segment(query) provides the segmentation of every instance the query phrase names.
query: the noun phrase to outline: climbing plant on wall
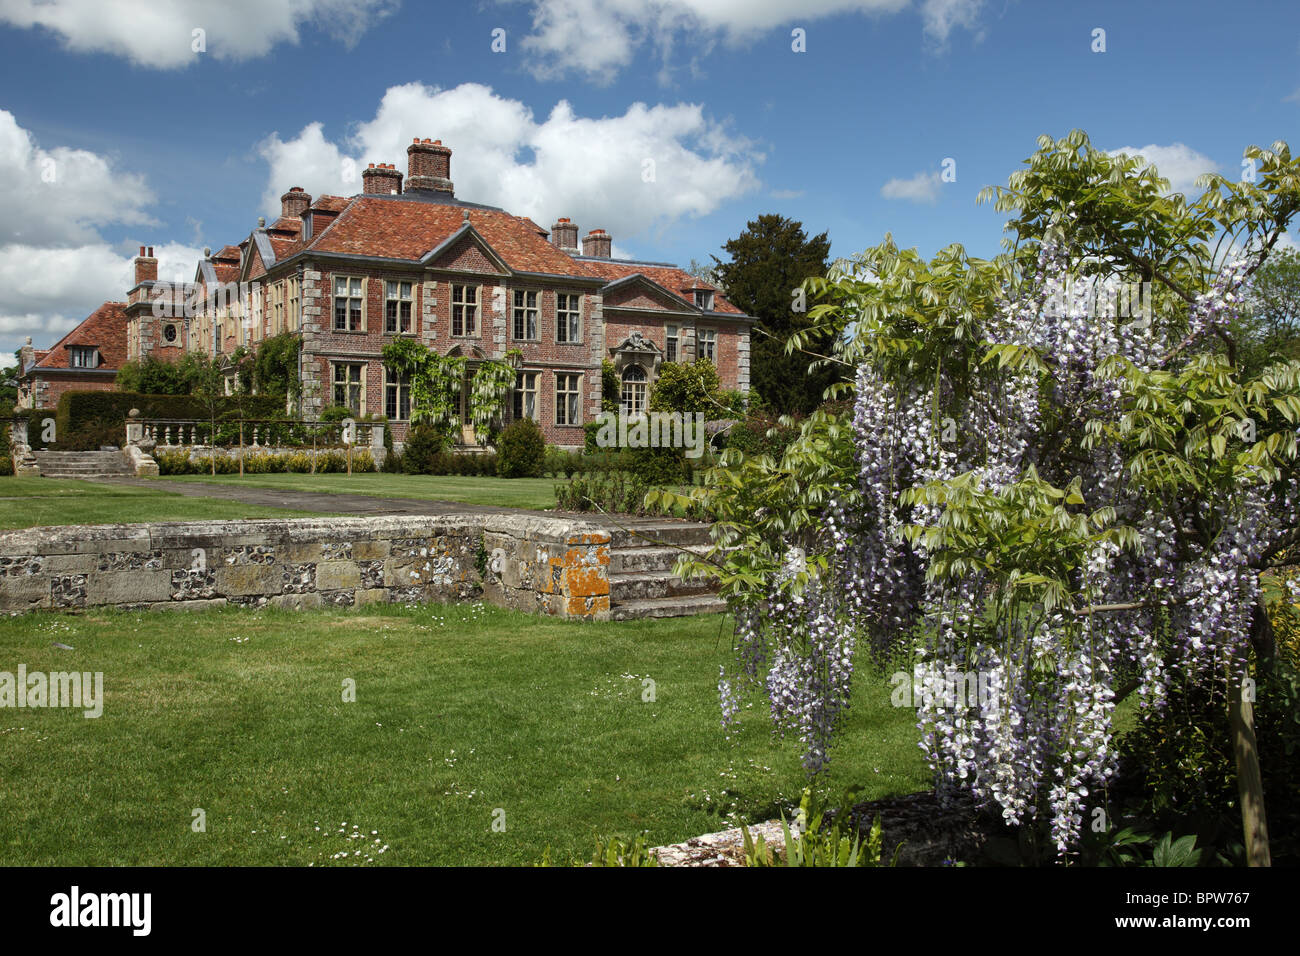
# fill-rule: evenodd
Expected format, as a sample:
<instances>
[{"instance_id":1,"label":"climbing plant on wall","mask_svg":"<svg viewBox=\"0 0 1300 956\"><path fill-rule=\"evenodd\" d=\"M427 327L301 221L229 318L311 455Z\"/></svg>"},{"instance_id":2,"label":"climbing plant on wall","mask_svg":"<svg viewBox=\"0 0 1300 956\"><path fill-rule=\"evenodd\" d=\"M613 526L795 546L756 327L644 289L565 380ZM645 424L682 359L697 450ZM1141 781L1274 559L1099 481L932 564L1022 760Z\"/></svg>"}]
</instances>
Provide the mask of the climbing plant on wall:
<instances>
[{"instance_id":1,"label":"climbing plant on wall","mask_svg":"<svg viewBox=\"0 0 1300 956\"><path fill-rule=\"evenodd\" d=\"M476 439L481 443L494 442L504 420L506 407L516 376L516 370L510 359L522 357L522 353L515 348L506 353L506 361L490 360L480 364L471 381L471 417Z\"/></svg>"},{"instance_id":2,"label":"climbing plant on wall","mask_svg":"<svg viewBox=\"0 0 1300 956\"><path fill-rule=\"evenodd\" d=\"M411 391L411 424L427 426L436 430L445 446L453 442L460 423L459 404L461 385L464 379L465 361L462 357L444 357L415 341L408 339L401 339L383 347L382 356L386 366L393 372L409 379Z\"/></svg>"}]
</instances>

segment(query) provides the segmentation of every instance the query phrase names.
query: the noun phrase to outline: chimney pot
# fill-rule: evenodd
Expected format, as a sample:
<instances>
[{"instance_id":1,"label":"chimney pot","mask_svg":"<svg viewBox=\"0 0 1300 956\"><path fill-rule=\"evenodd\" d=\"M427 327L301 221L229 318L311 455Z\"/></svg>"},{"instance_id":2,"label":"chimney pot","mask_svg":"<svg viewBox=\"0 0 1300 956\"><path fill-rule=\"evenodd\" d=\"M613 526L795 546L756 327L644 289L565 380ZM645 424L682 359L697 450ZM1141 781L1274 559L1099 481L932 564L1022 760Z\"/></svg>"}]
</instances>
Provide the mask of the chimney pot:
<instances>
[{"instance_id":1,"label":"chimney pot","mask_svg":"<svg viewBox=\"0 0 1300 956\"><path fill-rule=\"evenodd\" d=\"M363 184L363 193L377 195L387 195L402 194L402 174L391 164L380 163L376 165L372 163L371 168L364 170L362 174Z\"/></svg>"},{"instance_id":2,"label":"chimney pot","mask_svg":"<svg viewBox=\"0 0 1300 956\"><path fill-rule=\"evenodd\" d=\"M439 192L454 195L453 185L450 179L450 168L451 150L440 143L435 143L426 137L423 141L417 140L407 149L408 157L408 171L406 181L407 190Z\"/></svg>"},{"instance_id":3,"label":"chimney pot","mask_svg":"<svg viewBox=\"0 0 1300 956\"><path fill-rule=\"evenodd\" d=\"M593 229L583 241L583 255L589 257L607 259L611 258L612 238L602 229Z\"/></svg>"},{"instance_id":4,"label":"chimney pot","mask_svg":"<svg viewBox=\"0 0 1300 956\"><path fill-rule=\"evenodd\" d=\"M578 239L579 229L568 217L558 219L552 228L550 242L561 250L572 255L580 254Z\"/></svg>"},{"instance_id":5,"label":"chimney pot","mask_svg":"<svg viewBox=\"0 0 1300 956\"><path fill-rule=\"evenodd\" d=\"M290 188L281 198L282 205L281 214L282 218L301 218L310 206L313 198L300 187L295 186Z\"/></svg>"},{"instance_id":6,"label":"chimney pot","mask_svg":"<svg viewBox=\"0 0 1300 956\"><path fill-rule=\"evenodd\" d=\"M140 246L140 254L134 263L135 285L148 281L156 281L158 277L158 265L157 260L153 258L153 252L152 247Z\"/></svg>"}]
</instances>

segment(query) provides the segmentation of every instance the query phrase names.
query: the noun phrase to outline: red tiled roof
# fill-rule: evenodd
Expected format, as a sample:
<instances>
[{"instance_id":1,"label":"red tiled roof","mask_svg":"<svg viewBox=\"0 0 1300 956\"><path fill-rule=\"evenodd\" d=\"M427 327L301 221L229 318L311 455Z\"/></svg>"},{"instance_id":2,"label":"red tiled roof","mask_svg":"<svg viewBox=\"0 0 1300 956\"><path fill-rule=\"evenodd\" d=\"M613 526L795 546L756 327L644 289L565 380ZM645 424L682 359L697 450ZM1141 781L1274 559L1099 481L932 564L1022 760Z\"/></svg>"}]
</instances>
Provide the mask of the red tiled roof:
<instances>
[{"instance_id":1,"label":"red tiled roof","mask_svg":"<svg viewBox=\"0 0 1300 956\"><path fill-rule=\"evenodd\" d=\"M352 201L348 198L330 195L322 195L313 202L310 208L328 211L340 212Z\"/></svg>"},{"instance_id":2,"label":"red tiled roof","mask_svg":"<svg viewBox=\"0 0 1300 956\"><path fill-rule=\"evenodd\" d=\"M638 273L693 305L693 298L690 294L691 290L698 289L715 291L713 311L739 315L745 314L727 300L716 286L702 280L679 268L666 266L655 266L617 260L601 260L583 259L582 263L591 273L612 282Z\"/></svg>"},{"instance_id":3,"label":"red tiled roof","mask_svg":"<svg viewBox=\"0 0 1300 956\"><path fill-rule=\"evenodd\" d=\"M302 222L300 218L294 217L282 217L276 218L276 221L267 227L269 232L281 232L296 236L300 234L302 227Z\"/></svg>"},{"instance_id":4,"label":"red tiled roof","mask_svg":"<svg viewBox=\"0 0 1300 956\"><path fill-rule=\"evenodd\" d=\"M269 235L268 238L276 257L277 262L282 261L302 248L302 242L296 238L292 239L273 235Z\"/></svg>"},{"instance_id":5,"label":"red tiled roof","mask_svg":"<svg viewBox=\"0 0 1300 956\"><path fill-rule=\"evenodd\" d=\"M241 253L240 247L236 245L226 245L210 258L214 260L221 260L232 259L236 262L239 261Z\"/></svg>"},{"instance_id":6,"label":"red tiled roof","mask_svg":"<svg viewBox=\"0 0 1300 956\"><path fill-rule=\"evenodd\" d=\"M217 281L221 283L230 283L237 282L239 277L239 268L238 261L232 263L227 261L213 261L213 268Z\"/></svg>"},{"instance_id":7,"label":"red tiled roof","mask_svg":"<svg viewBox=\"0 0 1300 956\"><path fill-rule=\"evenodd\" d=\"M97 348L101 356L99 369L118 369L125 362L127 349L126 334L126 303L106 302L57 342L36 361L34 367L40 369L70 369L70 346L89 346Z\"/></svg>"},{"instance_id":8,"label":"red tiled roof","mask_svg":"<svg viewBox=\"0 0 1300 956\"><path fill-rule=\"evenodd\" d=\"M466 206L420 201L359 196L350 201L345 210L324 230L304 246L310 250L411 260L418 260L463 228ZM536 224L500 210L469 208L469 222L498 256L514 271L577 276L591 275L584 268L543 238Z\"/></svg>"}]
</instances>

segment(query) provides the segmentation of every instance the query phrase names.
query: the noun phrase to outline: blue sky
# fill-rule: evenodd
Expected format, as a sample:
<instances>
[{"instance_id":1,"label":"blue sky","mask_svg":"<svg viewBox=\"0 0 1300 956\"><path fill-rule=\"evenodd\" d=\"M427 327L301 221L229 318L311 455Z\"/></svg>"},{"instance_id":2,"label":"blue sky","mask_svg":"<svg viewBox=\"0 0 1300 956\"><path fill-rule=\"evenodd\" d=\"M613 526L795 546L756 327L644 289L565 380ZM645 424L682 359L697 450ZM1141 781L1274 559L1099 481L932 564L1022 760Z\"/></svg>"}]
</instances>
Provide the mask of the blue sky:
<instances>
[{"instance_id":1,"label":"blue sky","mask_svg":"<svg viewBox=\"0 0 1300 956\"><path fill-rule=\"evenodd\" d=\"M1099 147L1143 149L1179 187L1210 168L1235 176L1244 145L1295 138L1300 112L1300 6L1287 2L1046 2L999 0L814 0L803 3L662 0L653 7L620 0L526 0L435 5L404 0L178 0L170 4L116 0L0 0L0 354L12 352L27 334L45 346L104 300L123 297L134 247L151 243L161 252L163 277L191 277L199 249L241 240L289 185L344 194L358 191L355 163L392 162L404 170L411 136L440 138L453 149L452 174L459 197L505 206L549 226L559 215L614 234L616 254L684 263L711 255L760 213L779 212L830 235L835 255L853 254L888 233L927 254L957 240L979 255L996 253L1003 217L974 199L986 184L1003 184L1040 135L1084 128ZM938 178L945 158L955 161L955 182ZM795 29L805 30L806 53L792 50ZM1105 31L1105 52L1092 52L1097 28ZM505 52L493 52L494 31L504 31ZM193 51L195 29L203 29L204 51Z\"/></svg>"}]
</instances>

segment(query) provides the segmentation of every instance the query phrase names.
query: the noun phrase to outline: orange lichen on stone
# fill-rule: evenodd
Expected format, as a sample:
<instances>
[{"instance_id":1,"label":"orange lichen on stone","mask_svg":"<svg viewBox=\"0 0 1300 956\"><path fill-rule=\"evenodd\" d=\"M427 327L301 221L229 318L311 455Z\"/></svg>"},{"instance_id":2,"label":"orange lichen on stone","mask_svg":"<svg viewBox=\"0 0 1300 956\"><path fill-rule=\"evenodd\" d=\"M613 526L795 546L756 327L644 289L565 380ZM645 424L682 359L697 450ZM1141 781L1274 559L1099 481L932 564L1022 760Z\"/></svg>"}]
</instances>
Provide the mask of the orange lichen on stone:
<instances>
[{"instance_id":1,"label":"orange lichen on stone","mask_svg":"<svg viewBox=\"0 0 1300 956\"><path fill-rule=\"evenodd\" d=\"M578 617L585 617L609 611L610 607L610 600L607 595L585 596L572 595L566 600L565 611L567 616Z\"/></svg>"},{"instance_id":2,"label":"orange lichen on stone","mask_svg":"<svg viewBox=\"0 0 1300 956\"><path fill-rule=\"evenodd\" d=\"M611 541L608 532L594 532L571 535L565 539L565 543L571 545L598 545L607 544Z\"/></svg>"},{"instance_id":3,"label":"orange lichen on stone","mask_svg":"<svg viewBox=\"0 0 1300 956\"><path fill-rule=\"evenodd\" d=\"M608 595L609 591L608 577L597 567L570 567L567 574L566 591L570 596L577 597Z\"/></svg>"}]
</instances>

